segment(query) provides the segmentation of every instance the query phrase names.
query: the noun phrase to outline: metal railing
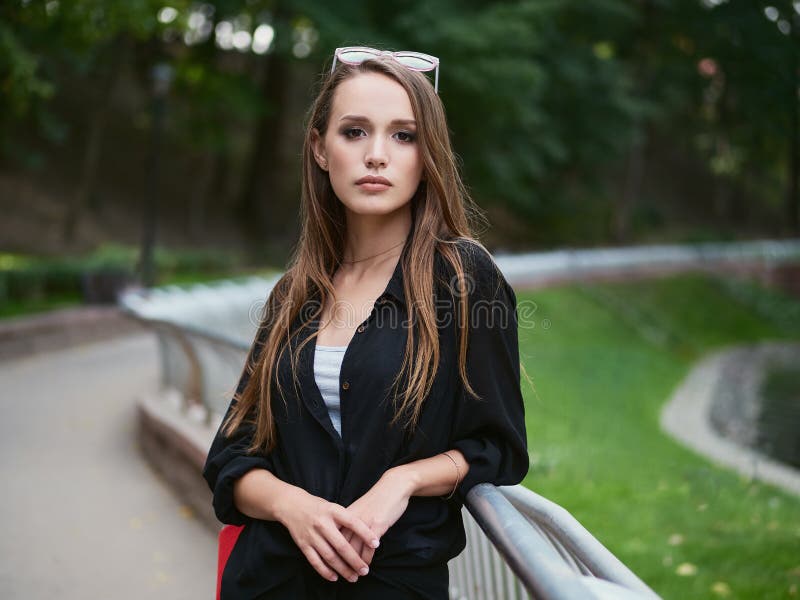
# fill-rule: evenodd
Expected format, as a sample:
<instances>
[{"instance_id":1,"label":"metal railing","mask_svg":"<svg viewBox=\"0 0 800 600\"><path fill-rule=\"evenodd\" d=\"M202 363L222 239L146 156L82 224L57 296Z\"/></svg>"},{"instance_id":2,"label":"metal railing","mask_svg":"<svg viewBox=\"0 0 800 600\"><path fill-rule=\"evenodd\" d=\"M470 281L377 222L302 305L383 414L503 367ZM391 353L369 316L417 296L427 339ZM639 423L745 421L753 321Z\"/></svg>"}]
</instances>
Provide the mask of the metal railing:
<instances>
[{"instance_id":1,"label":"metal railing","mask_svg":"<svg viewBox=\"0 0 800 600\"><path fill-rule=\"evenodd\" d=\"M656 244L652 245L587 249L560 249L551 251L495 255L496 262L510 282L520 281L531 284L553 280L578 280L595 275L631 274L656 270L663 271L682 271L697 270L714 271L719 269L736 270L745 263L767 269L788 262L800 260L800 239L772 240L767 239L735 242L711 242L692 244Z\"/></svg>"},{"instance_id":2,"label":"metal railing","mask_svg":"<svg viewBox=\"0 0 800 600\"><path fill-rule=\"evenodd\" d=\"M476 485L469 493L463 514L468 543L466 551L450 562L452 599L509 599L530 598L556 600L595 598L634 599L653 599L659 597L594 537L564 508L520 485L499 487L484 483Z\"/></svg>"}]
</instances>

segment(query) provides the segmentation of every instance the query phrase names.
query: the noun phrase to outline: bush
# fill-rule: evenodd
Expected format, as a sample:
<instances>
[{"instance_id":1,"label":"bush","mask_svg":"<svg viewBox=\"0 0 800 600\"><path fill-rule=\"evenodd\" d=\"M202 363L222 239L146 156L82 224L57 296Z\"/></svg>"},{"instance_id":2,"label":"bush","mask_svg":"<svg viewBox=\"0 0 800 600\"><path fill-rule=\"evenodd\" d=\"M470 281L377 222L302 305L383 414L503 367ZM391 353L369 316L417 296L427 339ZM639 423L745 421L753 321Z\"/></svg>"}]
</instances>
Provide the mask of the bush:
<instances>
[{"instance_id":1,"label":"bush","mask_svg":"<svg viewBox=\"0 0 800 600\"><path fill-rule=\"evenodd\" d=\"M39 257L8 254L0 254L0 307L6 303L40 301L56 296L77 295L89 303L114 303L120 290L138 279L139 263L139 248L114 244L106 244L84 257ZM233 254L212 250L191 250L187 251L156 248L154 255L157 281L182 273L219 275L234 269L239 257Z\"/></svg>"}]
</instances>

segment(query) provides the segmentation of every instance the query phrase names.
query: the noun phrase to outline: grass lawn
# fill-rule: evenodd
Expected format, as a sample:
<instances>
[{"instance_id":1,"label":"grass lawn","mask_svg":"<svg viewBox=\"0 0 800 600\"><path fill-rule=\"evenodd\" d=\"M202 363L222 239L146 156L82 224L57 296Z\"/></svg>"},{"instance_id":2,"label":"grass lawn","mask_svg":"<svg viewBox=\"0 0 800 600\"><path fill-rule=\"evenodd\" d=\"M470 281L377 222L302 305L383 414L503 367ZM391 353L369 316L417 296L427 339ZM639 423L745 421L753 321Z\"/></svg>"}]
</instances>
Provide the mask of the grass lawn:
<instances>
[{"instance_id":1,"label":"grass lawn","mask_svg":"<svg viewBox=\"0 0 800 600\"><path fill-rule=\"evenodd\" d=\"M698 358L719 347L769 339L800 339L800 302L754 285L699 275L685 275L633 282L586 284L530 291L517 289L521 356L535 389L523 379L532 469L523 484L566 508L595 536L665 599L704 598L800 598L800 499L770 486L747 480L683 448L659 430L659 410Z\"/></svg>"}]
</instances>

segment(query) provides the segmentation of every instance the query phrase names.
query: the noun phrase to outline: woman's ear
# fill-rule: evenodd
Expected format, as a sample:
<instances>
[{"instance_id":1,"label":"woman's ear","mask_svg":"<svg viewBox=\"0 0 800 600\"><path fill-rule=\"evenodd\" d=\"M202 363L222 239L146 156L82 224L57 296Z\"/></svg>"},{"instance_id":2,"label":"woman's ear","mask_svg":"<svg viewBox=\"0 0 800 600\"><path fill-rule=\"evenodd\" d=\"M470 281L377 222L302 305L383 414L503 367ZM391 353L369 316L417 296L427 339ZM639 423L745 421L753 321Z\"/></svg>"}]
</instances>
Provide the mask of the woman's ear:
<instances>
[{"instance_id":1,"label":"woman's ear","mask_svg":"<svg viewBox=\"0 0 800 600\"><path fill-rule=\"evenodd\" d=\"M327 159L324 153L324 146L321 137L317 128L312 128L311 137L312 150L315 159L320 168L327 171Z\"/></svg>"}]
</instances>

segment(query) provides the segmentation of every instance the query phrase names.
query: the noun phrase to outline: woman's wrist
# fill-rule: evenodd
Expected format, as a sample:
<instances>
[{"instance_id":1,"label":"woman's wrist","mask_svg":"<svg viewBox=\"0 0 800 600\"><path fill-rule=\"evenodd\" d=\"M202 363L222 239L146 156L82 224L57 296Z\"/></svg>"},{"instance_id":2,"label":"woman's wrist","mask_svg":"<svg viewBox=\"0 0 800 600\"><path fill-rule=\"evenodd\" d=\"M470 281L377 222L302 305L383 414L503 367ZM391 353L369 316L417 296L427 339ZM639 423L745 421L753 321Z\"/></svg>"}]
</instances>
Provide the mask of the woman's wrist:
<instances>
[{"instance_id":1,"label":"woman's wrist","mask_svg":"<svg viewBox=\"0 0 800 600\"><path fill-rule=\"evenodd\" d=\"M302 496L309 495L309 492L300 487L285 483L286 487L282 488L279 493L275 494L271 499L272 506L271 510L275 516L275 520L285 525L288 514L293 508L298 505Z\"/></svg>"},{"instance_id":2,"label":"woman's wrist","mask_svg":"<svg viewBox=\"0 0 800 600\"><path fill-rule=\"evenodd\" d=\"M432 457L393 467L384 474L397 479L406 487L409 496L446 496L452 493L454 489L463 479L469 469L469 465L459 450L447 450L447 456L443 453Z\"/></svg>"},{"instance_id":3,"label":"woman's wrist","mask_svg":"<svg viewBox=\"0 0 800 600\"><path fill-rule=\"evenodd\" d=\"M268 470L256 468L246 473L234 483L234 501L238 509L244 514L256 519L284 522L287 512L298 499L298 495L307 493L303 489L283 481Z\"/></svg>"},{"instance_id":4,"label":"woman's wrist","mask_svg":"<svg viewBox=\"0 0 800 600\"><path fill-rule=\"evenodd\" d=\"M390 480L402 490L403 494L409 498L417 493L421 487L422 481L422 475L419 470L415 466L413 462L407 464L399 465L391 468L385 472L383 478Z\"/></svg>"}]
</instances>

